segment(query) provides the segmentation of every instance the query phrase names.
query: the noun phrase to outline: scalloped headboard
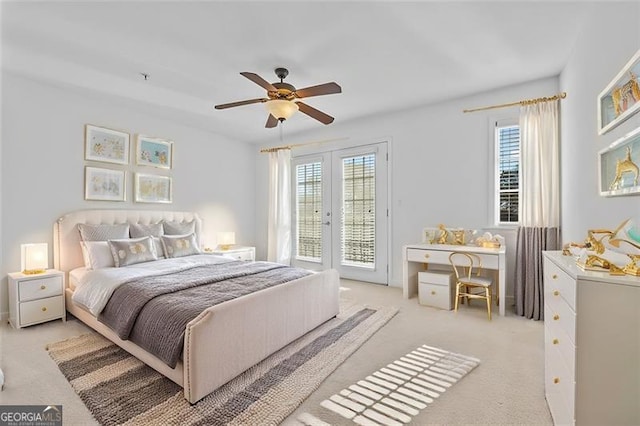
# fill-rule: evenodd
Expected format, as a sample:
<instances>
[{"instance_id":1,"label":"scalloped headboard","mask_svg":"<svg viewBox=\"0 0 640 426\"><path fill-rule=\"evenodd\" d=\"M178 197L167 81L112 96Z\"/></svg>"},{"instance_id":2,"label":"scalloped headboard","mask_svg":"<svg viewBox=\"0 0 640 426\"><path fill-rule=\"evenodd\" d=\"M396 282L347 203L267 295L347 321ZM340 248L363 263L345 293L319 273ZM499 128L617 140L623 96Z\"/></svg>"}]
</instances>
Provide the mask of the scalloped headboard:
<instances>
[{"instance_id":1,"label":"scalloped headboard","mask_svg":"<svg viewBox=\"0 0 640 426\"><path fill-rule=\"evenodd\" d=\"M196 234L199 242L201 238L202 221L196 213L192 212L161 211L153 210L128 210L103 209L99 210L80 210L69 213L59 218L54 224L54 267L66 273L84 265L80 241L80 236L77 225L81 223L92 224L109 224L132 223L147 224L156 223L162 220L173 221L189 221L196 219Z\"/></svg>"}]
</instances>

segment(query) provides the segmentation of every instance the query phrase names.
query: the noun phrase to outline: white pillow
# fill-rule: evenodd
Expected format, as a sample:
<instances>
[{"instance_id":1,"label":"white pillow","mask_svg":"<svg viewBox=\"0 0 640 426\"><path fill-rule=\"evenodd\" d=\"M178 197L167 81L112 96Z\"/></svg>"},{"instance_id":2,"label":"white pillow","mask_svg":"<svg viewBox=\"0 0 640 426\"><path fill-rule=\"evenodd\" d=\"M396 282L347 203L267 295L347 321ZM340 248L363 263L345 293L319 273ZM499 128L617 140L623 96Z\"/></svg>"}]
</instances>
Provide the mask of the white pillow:
<instances>
[{"instance_id":1,"label":"white pillow","mask_svg":"<svg viewBox=\"0 0 640 426\"><path fill-rule=\"evenodd\" d=\"M107 241L83 241L81 244L86 269L98 269L110 267L115 267L114 259Z\"/></svg>"}]
</instances>

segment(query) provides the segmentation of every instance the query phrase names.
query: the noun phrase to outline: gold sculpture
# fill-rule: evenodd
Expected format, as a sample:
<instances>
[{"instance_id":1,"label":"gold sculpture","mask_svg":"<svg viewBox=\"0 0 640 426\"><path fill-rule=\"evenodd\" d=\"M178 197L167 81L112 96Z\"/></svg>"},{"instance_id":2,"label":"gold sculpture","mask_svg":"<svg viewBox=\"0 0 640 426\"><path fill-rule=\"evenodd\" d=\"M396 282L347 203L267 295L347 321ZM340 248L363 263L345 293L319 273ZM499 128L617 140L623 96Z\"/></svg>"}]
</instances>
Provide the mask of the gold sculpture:
<instances>
[{"instance_id":1,"label":"gold sculpture","mask_svg":"<svg viewBox=\"0 0 640 426\"><path fill-rule=\"evenodd\" d=\"M446 244L449 236L449 232L446 228L444 224L440 224L438 225L439 231L439 235L430 242L433 244Z\"/></svg>"},{"instance_id":2,"label":"gold sculpture","mask_svg":"<svg viewBox=\"0 0 640 426\"><path fill-rule=\"evenodd\" d=\"M610 185L609 190L619 189L622 182L622 178L623 174L628 173L632 173L634 176L634 181L633 186L638 186L638 181L639 169L637 165L632 161L631 156L631 148L632 147L628 146L626 156L624 160L618 159L616 163L616 173L614 179Z\"/></svg>"}]
</instances>

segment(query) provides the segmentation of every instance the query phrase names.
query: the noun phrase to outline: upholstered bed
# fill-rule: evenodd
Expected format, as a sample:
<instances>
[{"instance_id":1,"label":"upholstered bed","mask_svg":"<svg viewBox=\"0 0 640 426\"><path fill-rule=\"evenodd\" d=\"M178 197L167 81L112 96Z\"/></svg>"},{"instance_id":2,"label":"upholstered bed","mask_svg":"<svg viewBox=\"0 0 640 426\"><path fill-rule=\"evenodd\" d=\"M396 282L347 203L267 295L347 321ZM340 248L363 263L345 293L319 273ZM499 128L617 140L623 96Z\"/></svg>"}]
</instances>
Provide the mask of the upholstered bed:
<instances>
[{"instance_id":1,"label":"upholstered bed","mask_svg":"<svg viewBox=\"0 0 640 426\"><path fill-rule=\"evenodd\" d=\"M184 222L195 222L195 235L200 240L202 223L197 214L190 212L147 211L131 210L81 210L64 215L54 225L54 263L56 268L66 273L67 287L65 291L66 309L80 320L147 364L184 388L184 395L189 402L194 403L268 356L338 314L339 277L335 270L311 274L207 307L186 325L181 358L173 368L156 356L129 340L121 339L116 332L102 322L91 312L73 300L75 288L68 274L85 266L78 224L155 224L163 221Z\"/></svg>"}]
</instances>

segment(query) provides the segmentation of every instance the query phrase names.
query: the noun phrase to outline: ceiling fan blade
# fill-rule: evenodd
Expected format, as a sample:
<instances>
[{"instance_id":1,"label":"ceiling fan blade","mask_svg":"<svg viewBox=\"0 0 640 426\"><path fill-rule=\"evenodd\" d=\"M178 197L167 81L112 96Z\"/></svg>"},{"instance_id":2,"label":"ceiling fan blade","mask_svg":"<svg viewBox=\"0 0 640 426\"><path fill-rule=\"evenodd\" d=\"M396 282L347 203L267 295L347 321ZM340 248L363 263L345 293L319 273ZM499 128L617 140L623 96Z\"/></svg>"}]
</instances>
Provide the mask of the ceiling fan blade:
<instances>
[{"instance_id":1,"label":"ceiling fan blade","mask_svg":"<svg viewBox=\"0 0 640 426\"><path fill-rule=\"evenodd\" d=\"M257 84L262 87L268 91L277 91L277 87L276 89L272 84L268 82L258 75L254 73L248 72L240 72L240 74Z\"/></svg>"},{"instance_id":2,"label":"ceiling fan blade","mask_svg":"<svg viewBox=\"0 0 640 426\"><path fill-rule=\"evenodd\" d=\"M272 128L277 126L278 124L278 119L274 116L271 114L270 113L265 126L267 128Z\"/></svg>"},{"instance_id":3,"label":"ceiling fan blade","mask_svg":"<svg viewBox=\"0 0 640 426\"><path fill-rule=\"evenodd\" d=\"M309 116L321 122L326 125L331 124L334 120L334 118L302 102L296 102L298 106L300 111Z\"/></svg>"},{"instance_id":4,"label":"ceiling fan blade","mask_svg":"<svg viewBox=\"0 0 640 426\"><path fill-rule=\"evenodd\" d=\"M215 105L215 109L223 109L240 106L256 103L263 102L265 102L269 99L263 98L255 98L257 99L252 99L248 100L229 103L225 104Z\"/></svg>"},{"instance_id":5,"label":"ceiling fan blade","mask_svg":"<svg viewBox=\"0 0 640 426\"><path fill-rule=\"evenodd\" d=\"M295 92L296 97L301 98L324 95L339 93L341 93L341 88L338 84L334 82L322 84L321 85L313 86L297 90Z\"/></svg>"}]
</instances>

